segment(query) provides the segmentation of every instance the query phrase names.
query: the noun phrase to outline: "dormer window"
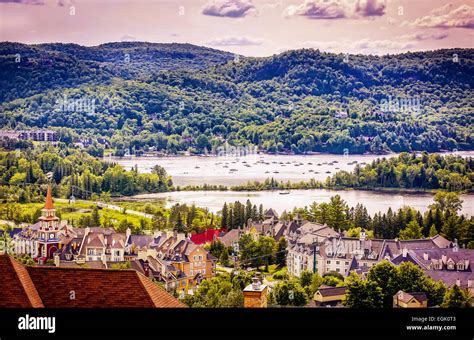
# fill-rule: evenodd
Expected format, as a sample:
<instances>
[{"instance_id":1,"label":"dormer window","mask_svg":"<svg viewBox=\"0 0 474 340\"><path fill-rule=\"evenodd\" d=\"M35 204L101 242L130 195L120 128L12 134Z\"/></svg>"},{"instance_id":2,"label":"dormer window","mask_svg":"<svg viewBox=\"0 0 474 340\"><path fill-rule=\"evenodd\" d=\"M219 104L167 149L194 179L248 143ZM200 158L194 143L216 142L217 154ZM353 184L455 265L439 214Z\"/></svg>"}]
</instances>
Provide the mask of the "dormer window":
<instances>
[{"instance_id":1,"label":"dormer window","mask_svg":"<svg viewBox=\"0 0 474 340\"><path fill-rule=\"evenodd\" d=\"M457 270L459 270L463 271L465 269L464 267L464 263L460 262L457 264Z\"/></svg>"},{"instance_id":2,"label":"dormer window","mask_svg":"<svg viewBox=\"0 0 474 340\"><path fill-rule=\"evenodd\" d=\"M454 263L450 262L447 264L447 269L450 270L454 270L455 268Z\"/></svg>"}]
</instances>

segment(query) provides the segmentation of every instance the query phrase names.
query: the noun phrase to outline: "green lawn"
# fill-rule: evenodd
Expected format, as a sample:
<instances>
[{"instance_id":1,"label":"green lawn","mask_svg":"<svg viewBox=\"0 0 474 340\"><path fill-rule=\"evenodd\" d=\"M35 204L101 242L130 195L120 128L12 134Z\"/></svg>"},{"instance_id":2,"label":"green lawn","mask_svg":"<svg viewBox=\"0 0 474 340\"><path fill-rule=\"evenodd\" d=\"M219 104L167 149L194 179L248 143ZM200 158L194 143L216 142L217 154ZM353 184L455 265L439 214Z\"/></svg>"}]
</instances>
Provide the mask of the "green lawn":
<instances>
[{"instance_id":1,"label":"green lawn","mask_svg":"<svg viewBox=\"0 0 474 340\"><path fill-rule=\"evenodd\" d=\"M76 225L81 216L85 214L90 214L94 206L94 203L90 201L77 201L73 204L70 204L66 201L56 200L54 204L57 211L58 216L60 216L62 220L67 220L74 221L74 225ZM123 220L127 220L137 227L140 226L140 220L143 219L150 221L150 219L126 213L125 214L120 211L105 208L98 210L102 220L107 218L117 225ZM18 220L28 222L38 209L42 209L44 207L44 203L26 203L22 204L16 204L19 216ZM5 204L0 204L0 210L6 206ZM7 219L6 216L2 216L1 219Z\"/></svg>"}]
</instances>

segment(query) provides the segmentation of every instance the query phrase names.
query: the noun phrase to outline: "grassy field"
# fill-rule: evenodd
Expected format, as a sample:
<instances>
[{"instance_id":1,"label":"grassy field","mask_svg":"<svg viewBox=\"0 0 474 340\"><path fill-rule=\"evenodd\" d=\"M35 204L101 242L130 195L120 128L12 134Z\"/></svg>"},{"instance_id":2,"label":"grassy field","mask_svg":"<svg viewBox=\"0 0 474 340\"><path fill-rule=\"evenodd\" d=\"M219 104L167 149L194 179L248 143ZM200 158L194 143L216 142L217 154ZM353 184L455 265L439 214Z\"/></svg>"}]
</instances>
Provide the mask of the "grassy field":
<instances>
[{"instance_id":1,"label":"grassy field","mask_svg":"<svg viewBox=\"0 0 474 340\"><path fill-rule=\"evenodd\" d=\"M37 215L39 210L44 207L44 203L17 203L13 204L0 204L0 219L9 220L14 220L18 222L27 222L32 223ZM90 214L95 204L89 201L76 201L73 205L65 201L56 200L54 204L57 210L57 214L61 219L66 220L73 221L74 225L77 225L80 218L84 215ZM107 219L117 226L122 220L126 220L136 226L140 226L140 220L145 220L150 222L150 219L143 217L115 210L103 208L98 210L101 220ZM5 212L9 210L10 213ZM16 216L13 218L10 216Z\"/></svg>"}]
</instances>

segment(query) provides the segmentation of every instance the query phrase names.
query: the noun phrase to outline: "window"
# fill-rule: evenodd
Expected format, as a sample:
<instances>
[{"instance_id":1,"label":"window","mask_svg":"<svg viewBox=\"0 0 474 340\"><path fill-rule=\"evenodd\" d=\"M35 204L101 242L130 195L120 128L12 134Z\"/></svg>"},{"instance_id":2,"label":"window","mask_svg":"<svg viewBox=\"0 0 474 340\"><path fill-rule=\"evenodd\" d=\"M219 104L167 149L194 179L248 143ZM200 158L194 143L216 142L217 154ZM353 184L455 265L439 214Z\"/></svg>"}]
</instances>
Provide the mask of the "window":
<instances>
[{"instance_id":1,"label":"window","mask_svg":"<svg viewBox=\"0 0 474 340\"><path fill-rule=\"evenodd\" d=\"M340 272L340 269L338 268L336 268L336 272Z\"/></svg>"},{"instance_id":2,"label":"window","mask_svg":"<svg viewBox=\"0 0 474 340\"><path fill-rule=\"evenodd\" d=\"M336 261L336 265L339 265L340 263L340 261Z\"/></svg>"},{"instance_id":3,"label":"window","mask_svg":"<svg viewBox=\"0 0 474 340\"><path fill-rule=\"evenodd\" d=\"M345 263L346 266L350 264L349 263L347 260Z\"/></svg>"},{"instance_id":4,"label":"window","mask_svg":"<svg viewBox=\"0 0 474 340\"><path fill-rule=\"evenodd\" d=\"M191 268L190 273L191 277L193 274L193 270Z\"/></svg>"},{"instance_id":5,"label":"window","mask_svg":"<svg viewBox=\"0 0 474 340\"><path fill-rule=\"evenodd\" d=\"M327 264L330 264L332 262L329 260L327 260Z\"/></svg>"}]
</instances>

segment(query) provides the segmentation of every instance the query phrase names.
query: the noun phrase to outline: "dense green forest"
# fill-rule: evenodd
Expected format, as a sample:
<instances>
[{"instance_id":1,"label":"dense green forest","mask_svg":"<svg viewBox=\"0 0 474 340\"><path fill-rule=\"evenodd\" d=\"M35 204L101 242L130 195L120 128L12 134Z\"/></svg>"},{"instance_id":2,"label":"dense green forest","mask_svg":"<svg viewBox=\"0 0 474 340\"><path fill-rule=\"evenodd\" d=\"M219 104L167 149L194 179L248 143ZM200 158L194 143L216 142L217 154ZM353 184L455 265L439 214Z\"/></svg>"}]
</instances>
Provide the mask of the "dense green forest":
<instances>
[{"instance_id":1,"label":"dense green forest","mask_svg":"<svg viewBox=\"0 0 474 340\"><path fill-rule=\"evenodd\" d=\"M469 191L473 190L474 174L474 158L454 155L430 154L424 152L420 154L414 153L402 153L395 157L389 158L378 158L370 164L362 166L357 164L352 172L340 170L323 182L312 179L307 181L291 182L279 181L273 178L268 178L263 181L250 181L244 184L227 187L222 185L191 185L175 189L194 191L200 190L209 191L223 191L227 190L240 191L282 190L297 189L346 188L375 189L391 188L402 189L429 190L441 189L448 191Z\"/></svg>"},{"instance_id":2,"label":"dense green forest","mask_svg":"<svg viewBox=\"0 0 474 340\"><path fill-rule=\"evenodd\" d=\"M139 174L136 168L128 171L116 164L101 161L85 152L74 149L59 149L51 146L43 149L38 148L22 152L18 151L12 152L0 152L0 199L22 202L30 202L42 196L45 190L41 186L51 182L56 184L53 188L56 195L67 197L74 196L78 198L90 198L92 194L103 195L131 195L143 192L158 192L167 191L172 185L171 178L162 167L156 165L151 173Z\"/></svg>"},{"instance_id":3,"label":"dense green forest","mask_svg":"<svg viewBox=\"0 0 474 340\"><path fill-rule=\"evenodd\" d=\"M429 154L425 152L420 155L404 153L392 158L379 158L371 163L362 167L358 163L352 172L340 171L327 181L326 185L333 187L341 186L358 188L369 187L410 188L437 189L444 189L450 191L459 191L471 189L474 181L474 159L471 157L464 158L457 155L451 155Z\"/></svg>"},{"instance_id":4,"label":"dense green forest","mask_svg":"<svg viewBox=\"0 0 474 340\"><path fill-rule=\"evenodd\" d=\"M0 43L0 127L10 129L34 127L61 127L61 140L69 143L85 137L106 139L118 154L144 152L150 149L171 153L186 151L197 153L216 151L226 143L239 147L256 146L267 152L287 152L376 153L409 151L474 150L472 125L474 68L472 49L455 49L382 56L351 55L346 63L343 56L310 49L291 51L265 58L235 57L230 53L184 44L112 43L93 47L65 44L26 45L15 43ZM401 105L383 106L388 101ZM452 61L454 52L458 55L458 62Z\"/></svg>"}]
</instances>

